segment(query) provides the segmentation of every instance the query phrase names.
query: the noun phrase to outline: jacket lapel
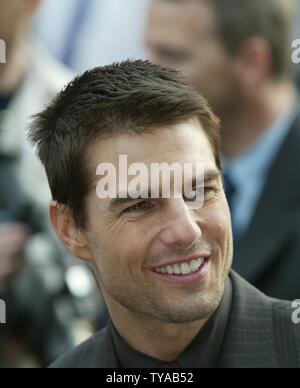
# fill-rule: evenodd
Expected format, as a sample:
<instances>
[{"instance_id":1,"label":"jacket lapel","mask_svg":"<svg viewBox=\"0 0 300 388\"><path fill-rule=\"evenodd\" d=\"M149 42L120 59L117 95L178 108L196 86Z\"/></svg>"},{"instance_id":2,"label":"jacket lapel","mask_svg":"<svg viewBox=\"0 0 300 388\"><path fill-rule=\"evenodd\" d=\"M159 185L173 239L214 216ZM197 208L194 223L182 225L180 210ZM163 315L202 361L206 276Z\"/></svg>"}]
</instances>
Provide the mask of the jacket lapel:
<instances>
[{"instance_id":1,"label":"jacket lapel","mask_svg":"<svg viewBox=\"0 0 300 388\"><path fill-rule=\"evenodd\" d=\"M275 259L280 259L290 244L290 238L293 233L293 227L295 222L300 215L300 170L299 166L300 144L300 117L298 116L294 123L286 140L274 164L268 179L264 192L256 210L251 224L247 233L238 243L235 248L235 262L234 267L237 272L251 282L256 282L270 267Z\"/></svg>"},{"instance_id":2,"label":"jacket lapel","mask_svg":"<svg viewBox=\"0 0 300 388\"><path fill-rule=\"evenodd\" d=\"M273 328L273 311L271 301L232 271L231 276L233 287L233 298L231 314L219 362L219 368L277 368L279 364L277 351L275 334Z\"/></svg>"}]
</instances>

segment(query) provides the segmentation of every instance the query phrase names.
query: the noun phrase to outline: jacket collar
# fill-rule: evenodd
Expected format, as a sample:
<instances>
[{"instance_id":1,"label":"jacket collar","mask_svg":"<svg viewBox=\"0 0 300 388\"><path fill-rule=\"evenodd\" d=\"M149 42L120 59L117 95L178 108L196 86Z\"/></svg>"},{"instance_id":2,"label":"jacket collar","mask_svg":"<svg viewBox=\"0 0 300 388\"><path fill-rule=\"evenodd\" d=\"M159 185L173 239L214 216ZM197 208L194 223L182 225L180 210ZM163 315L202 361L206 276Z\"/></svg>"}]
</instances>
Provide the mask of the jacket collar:
<instances>
[{"instance_id":1,"label":"jacket collar","mask_svg":"<svg viewBox=\"0 0 300 388\"><path fill-rule=\"evenodd\" d=\"M299 217L300 205L299 157L300 149L300 114L299 114L292 127L273 165L265 188L256 210L248 232L237 244L235 248L235 255L236 259L235 266L236 271L252 282L259 278L272 264L277 252L283 252L289 242L289 237L292 235L294 226L293 220ZM240 256L244 260L239 260Z\"/></svg>"}]
</instances>

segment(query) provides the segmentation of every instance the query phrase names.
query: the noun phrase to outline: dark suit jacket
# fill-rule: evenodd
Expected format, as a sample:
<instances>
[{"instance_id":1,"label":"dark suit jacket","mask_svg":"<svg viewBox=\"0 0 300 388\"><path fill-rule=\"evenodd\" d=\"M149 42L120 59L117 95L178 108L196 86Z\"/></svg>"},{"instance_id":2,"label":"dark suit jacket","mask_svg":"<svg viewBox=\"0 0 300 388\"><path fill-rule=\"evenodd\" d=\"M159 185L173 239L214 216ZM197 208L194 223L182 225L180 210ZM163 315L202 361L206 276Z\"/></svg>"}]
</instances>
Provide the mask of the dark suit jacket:
<instances>
[{"instance_id":1,"label":"dark suit jacket","mask_svg":"<svg viewBox=\"0 0 300 388\"><path fill-rule=\"evenodd\" d=\"M218 368L300 368L300 325L292 324L292 304L271 299L262 294L233 272L231 276L233 287L233 302L228 326L219 360ZM107 328L56 362L51 368L119 368L113 345L111 331Z\"/></svg>"},{"instance_id":2,"label":"dark suit jacket","mask_svg":"<svg viewBox=\"0 0 300 388\"><path fill-rule=\"evenodd\" d=\"M273 297L286 300L300 299L300 113L292 127L273 165L264 190L247 233L236 245L235 250L234 268L239 274L264 293Z\"/></svg>"}]
</instances>

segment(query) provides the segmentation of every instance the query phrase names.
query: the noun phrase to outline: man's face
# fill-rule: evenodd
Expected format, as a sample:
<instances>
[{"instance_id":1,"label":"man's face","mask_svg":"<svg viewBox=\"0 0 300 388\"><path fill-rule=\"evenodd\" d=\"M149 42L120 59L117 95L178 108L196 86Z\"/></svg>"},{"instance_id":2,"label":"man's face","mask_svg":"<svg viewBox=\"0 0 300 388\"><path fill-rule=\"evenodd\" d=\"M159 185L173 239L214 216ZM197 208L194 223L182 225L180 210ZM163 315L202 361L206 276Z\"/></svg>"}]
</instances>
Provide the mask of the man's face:
<instances>
[{"instance_id":1,"label":"man's face","mask_svg":"<svg viewBox=\"0 0 300 388\"><path fill-rule=\"evenodd\" d=\"M187 81L191 84L205 96L218 114L223 117L224 112L234 108L237 93L236 80L234 76L233 61L226 51L217 34L217 20L214 9L210 6L208 0L188 0L184 1L152 0L149 17L146 40L151 60L156 63L170 66L180 71L187 77Z\"/></svg>"},{"instance_id":2,"label":"man's face","mask_svg":"<svg viewBox=\"0 0 300 388\"><path fill-rule=\"evenodd\" d=\"M21 34L26 32L26 28L28 25L34 10L38 4L38 0L0 0L0 39L4 40L6 44L7 50L8 62L9 60L10 54Z\"/></svg>"},{"instance_id":3,"label":"man's face","mask_svg":"<svg viewBox=\"0 0 300 388\"><path fill-rule=\"evenodd\" d=\"M185 198L168 198L127 200L118 202L110 199L99 199L94 189L87 198L88 224L85 234L92 252L99 282L108 305L116 304L130 313L168 323L186 323L207 318L213 313L219 304L223 293L224 283L232 263L232 237L230 215L223 189L220 173L216 166L212 150L204 131L197 119L169 128L161 128L150 134L119 135L114 138L99 141L91 150L91 163L95 172L99 163L107 162L113 164L119 172L119 155L128 155L128 165L139 162L146 165L149 170L152 163L178 163L183 167L185 163L201 163L207 177L205 184L205 202L202 208L193 210ZM164 273L162 269L175 263L189 265L194 258L197 267L201 258L205 259L201 268L193 274L180 275Z\"/></svg>"},{"instance_id":4,"label":"man's face","mask_svg":"<svg viewBox=\"0 0 300 388\"><path fill-rule=\"evenodd\" d=\"M0 0L0 38L4 40L8 45L14 40L20 15L21 5L22 2L19 0Z\"/></svg>"}]
</instances>

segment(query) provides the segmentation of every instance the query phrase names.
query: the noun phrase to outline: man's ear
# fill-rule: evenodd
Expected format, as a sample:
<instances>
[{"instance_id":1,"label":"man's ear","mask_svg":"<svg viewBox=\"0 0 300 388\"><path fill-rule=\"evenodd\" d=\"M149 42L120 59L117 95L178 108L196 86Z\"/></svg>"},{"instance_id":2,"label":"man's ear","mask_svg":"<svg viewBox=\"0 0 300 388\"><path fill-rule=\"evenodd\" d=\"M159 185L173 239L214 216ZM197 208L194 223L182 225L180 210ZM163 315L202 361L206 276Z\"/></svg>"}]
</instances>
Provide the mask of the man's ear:
<instances>
[{"instance_id":1,"label":"man's ear","mask_svg":"<svg viewBox=\"0 0 300 388\"><path fill-rule=\"evenodd\" d=\"M59 238L68 251L72 253L76 257L82 260L88 261L92 261L93 259L92 253L89 247L88 241L80 230L76 225L73 217L69 208L65 205L58 204L56 201L51 201L49 208L49 213L51 222L54 229Z\"/></svg>"},{"instance_id":2,"label":"man's ear","mask_svg":"<svg viewBox=\"0 0 300 388\"><path fill-rule=\"evenodd\" d=\"M239 77L246 89L252 88L256 89L260 85L272 75L272 50L271 46L265 39L261 38L251 38L244 42L236 54L236 63Z\"/></svg>"}]
</instances>

